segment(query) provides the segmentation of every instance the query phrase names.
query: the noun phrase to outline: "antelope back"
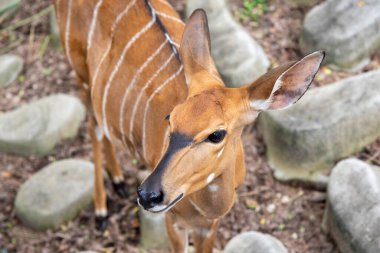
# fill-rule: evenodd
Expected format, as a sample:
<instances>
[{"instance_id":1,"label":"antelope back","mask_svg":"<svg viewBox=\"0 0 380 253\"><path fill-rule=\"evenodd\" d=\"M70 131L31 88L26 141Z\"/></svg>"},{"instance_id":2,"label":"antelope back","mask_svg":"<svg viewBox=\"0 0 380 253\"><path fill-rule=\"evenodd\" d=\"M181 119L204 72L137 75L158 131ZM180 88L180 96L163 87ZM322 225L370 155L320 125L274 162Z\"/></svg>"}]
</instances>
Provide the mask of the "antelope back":
<instances>
[{"instance_id":1,"label":"antelope back","mask_svg":"<svg viewBox=\"0 0 380 253\"><path fill-rule=\"evenodd\" d=\"M63 43L69 61L80 78L88 84L88 91L91 95L93 112L104 134L115 142L119 142L134 150L152 169L160 158L168 132L168 125L164 120L177 104L183 101L187 95L183 69L178 52L180 40L182 36L184 25L172 7L164 0L84 0L80 1L70 0L54 0Z\"/></svg>"}]
</instances>

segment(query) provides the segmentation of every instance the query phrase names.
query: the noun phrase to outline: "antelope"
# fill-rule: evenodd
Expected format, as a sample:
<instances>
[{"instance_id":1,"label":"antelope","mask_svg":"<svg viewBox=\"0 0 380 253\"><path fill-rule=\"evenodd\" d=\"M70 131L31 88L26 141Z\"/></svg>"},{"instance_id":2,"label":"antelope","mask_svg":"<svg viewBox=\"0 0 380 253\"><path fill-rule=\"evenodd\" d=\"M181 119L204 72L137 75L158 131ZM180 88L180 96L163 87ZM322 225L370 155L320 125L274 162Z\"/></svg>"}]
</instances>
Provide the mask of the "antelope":
<instances>
[{"instance_id":1,"label":"antelope","mask_svg":"<svg viewBox=\"0 0 380 253\"><path fill-rule=\"evenodd\" d=\"M218 73L210 53L210 36L205 12L199 8L192 14L185 26L176 12L166 0L55 0L55 8L66 55L76 74L77 80L82 89L83 100L89 111L88 129L92 140L95 171L95 182L94 199L97 229L105 229L107 222L107 211L102 166L104 149L104 160L115 190L122 198L127 196L121 165L116 158L115 149L120 145L134 154L153 172L137 189L139 205L151 212L165 212L167 229L173 253L187 252L188 235L191 230L196 252L212 252L220 219L233 207L237 187L244 182L245 173L243 148L241 138L244 126L252 123L261 111L282 109L295 103L308 89L324 58L324 52L315 52L298 61L285 64L270 71L251 84L238 88L227 88Z\"/></svg>"}]
</instances>

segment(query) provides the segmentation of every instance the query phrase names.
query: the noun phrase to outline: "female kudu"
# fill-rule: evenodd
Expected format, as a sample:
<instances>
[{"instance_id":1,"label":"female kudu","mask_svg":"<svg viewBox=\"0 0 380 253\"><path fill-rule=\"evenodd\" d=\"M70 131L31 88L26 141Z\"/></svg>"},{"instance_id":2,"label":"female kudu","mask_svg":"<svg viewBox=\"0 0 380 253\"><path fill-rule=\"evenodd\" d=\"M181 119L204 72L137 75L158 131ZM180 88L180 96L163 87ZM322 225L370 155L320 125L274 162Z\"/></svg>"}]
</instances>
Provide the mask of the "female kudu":
<instances>
[{"instance_id":1,"label":"female kudu","mask_svg":"<svg viewBox=\"0 0 380 253\"><path fill-rule=\"evenodd\" d=\"M151 212L166 212L166 224L173 252L185 252L187 247L188 231L192 230L196 252L211 253L220 218L228 212L234 203L235 189L243 183L245 175L244 158L241 136L244 126L253 122L261 111L280 109L295 103L306 91L319 68L324 56L324 52L317 52L309 55L297 62L289 63L275 69L264 75L252 84L241 88L226 88L217 71L210 53L210 38L205 12L196 9L185 26L171 6L164 0L54 0L63 42L67 56L76 73L78 81L82 85L84 97L90 112L89 129L93 144L95 171L95 205L98 228L104 228L107 214L102 168L102 147L105 152L105 161L116 191L122 196L126 195L121 168L115 156L114 145L119 143L139 157L153 172L138 189L138 203Z\"/></svg>"}]
</instances>

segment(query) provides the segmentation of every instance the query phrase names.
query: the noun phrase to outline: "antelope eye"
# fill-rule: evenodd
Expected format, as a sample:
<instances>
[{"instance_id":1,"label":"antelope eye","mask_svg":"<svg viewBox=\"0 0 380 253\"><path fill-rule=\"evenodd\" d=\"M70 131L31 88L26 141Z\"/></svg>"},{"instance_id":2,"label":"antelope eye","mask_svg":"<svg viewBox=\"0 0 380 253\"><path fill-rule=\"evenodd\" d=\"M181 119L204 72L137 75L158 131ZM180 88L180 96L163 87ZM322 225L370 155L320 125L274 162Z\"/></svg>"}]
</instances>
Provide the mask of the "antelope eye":
<instances>
[{"instance_id":1,"label":"antelope eye","mask_svg":"<svg viewBox=\"0 0 380 253\"><path fill-rule=\"evenodd\" d=\"M212 143L220 143L225 138L226 132L225 130L218 130L211 134L207 137L207 141L211 142Z\"/></svg>"}]
</instances>

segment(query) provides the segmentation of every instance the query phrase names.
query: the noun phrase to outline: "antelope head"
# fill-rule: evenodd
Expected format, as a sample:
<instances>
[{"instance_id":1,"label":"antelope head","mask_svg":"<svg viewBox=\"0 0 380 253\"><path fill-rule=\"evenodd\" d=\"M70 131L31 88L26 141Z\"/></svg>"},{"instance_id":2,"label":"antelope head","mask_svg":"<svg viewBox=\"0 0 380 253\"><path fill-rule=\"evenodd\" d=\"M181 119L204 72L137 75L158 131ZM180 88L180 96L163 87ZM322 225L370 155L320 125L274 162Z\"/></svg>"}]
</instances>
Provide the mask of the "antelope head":
<instances>
[{"instance_id":1,"label":"antelope head","mask_svg":"<svg viewBox=\"0 0 380 253\"><path fill-rule=\"evenodd\" d=\"M306 92L319 68L324 56L324 52L315 52L296 62L289 63L272 70L261 77L252 84L241 88L228 88L223 84L212 59L210 48L210 36L205 12L197 9L190 18L185 28L181 44L180 53L184 68L186 80L188 87L188 97L183 103L176 106L167 119L170 126L170 139L165 153L153 172L138 189L139 203L146 209L153 212L159 212L168 210L183 198L205 187L227 169L235 168L237 157L237 152L241 146L241 134L244 126L253 122L261 111L283 109L295 103Z\"/></svg>"}]
</instances>

